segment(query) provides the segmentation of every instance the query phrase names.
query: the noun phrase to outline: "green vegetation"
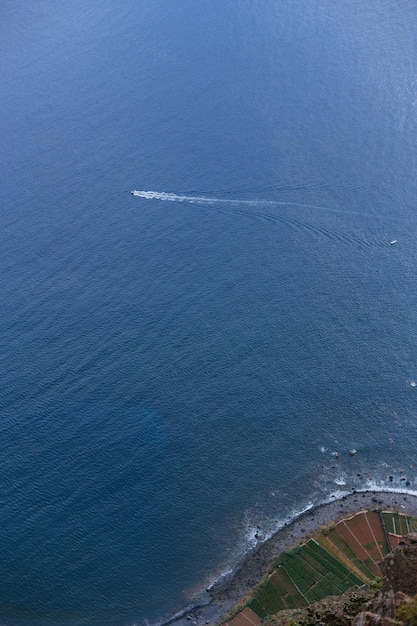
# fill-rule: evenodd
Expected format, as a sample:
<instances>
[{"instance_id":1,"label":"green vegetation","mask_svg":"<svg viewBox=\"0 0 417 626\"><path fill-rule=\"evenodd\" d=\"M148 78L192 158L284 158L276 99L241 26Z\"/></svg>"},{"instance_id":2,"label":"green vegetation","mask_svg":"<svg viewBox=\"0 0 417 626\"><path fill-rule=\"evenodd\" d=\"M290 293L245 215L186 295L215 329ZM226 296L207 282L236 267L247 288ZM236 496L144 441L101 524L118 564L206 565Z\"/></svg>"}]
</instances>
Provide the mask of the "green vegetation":
<instances>
[{"instance_id":1,"label":"green vegetation","mask_svg":"<svg viewBox=\"0 0 417 626\"><path fill-rule=\"evenodd\" d=\"M400 513L388 512L383 512L382 516L383 518L385 528L387 532L392 534L401 536L410 532L417 532L417 519L404 515Z\"/></svg>"},{"instance_id":2,"label":"green vegetation","mask_svg":"<svg viewBox=\"0 0 417 626\"><path fill-rule=\"evenodd\" d=\"M312 538L303 545L297 547L282 555L276 564L276 568L247 604L261 617L273 614L281 610L304 607L329 595L340 594L355 585L360 585L364 582Z\"/></svg>"},{"instance_id":3,"label":"green vegetation","mask_svg":"<svg viewBox=\"0 0 417 626\"><path fill-rule=\"evenodd\" d=\"M380 589L382 585L382 580L379 576L375 579L370 581L369 583L369 587L371 590L375 590L375 591Z\"/></svg>"},{"instance_id":4,"label":"green vegetation","mask_svg":"<svg viewBox=\"0 0 417 626\"><path fill-rule=\"evenodd\" d=\"M405 603L398 607L396 614L397 618L405 622L409 626L417 626L417 595L409 603Z\"/></svg>"},{"instance_id":5,"label":"green vegetation","mask_svg":"<svg viewBox=\"0 0 417 626\"><path fill-rule=\"evenodd\" d=\"M354 552L339 533L334 528L333 531L328 534L329 540L334 546L345 558L345 560L351 563L362 573L364 577L364 581L371 579L375 576L375 573L372 562L371 567L370 567L363 561L358 558Z\"/></svg>"}]
</instances>

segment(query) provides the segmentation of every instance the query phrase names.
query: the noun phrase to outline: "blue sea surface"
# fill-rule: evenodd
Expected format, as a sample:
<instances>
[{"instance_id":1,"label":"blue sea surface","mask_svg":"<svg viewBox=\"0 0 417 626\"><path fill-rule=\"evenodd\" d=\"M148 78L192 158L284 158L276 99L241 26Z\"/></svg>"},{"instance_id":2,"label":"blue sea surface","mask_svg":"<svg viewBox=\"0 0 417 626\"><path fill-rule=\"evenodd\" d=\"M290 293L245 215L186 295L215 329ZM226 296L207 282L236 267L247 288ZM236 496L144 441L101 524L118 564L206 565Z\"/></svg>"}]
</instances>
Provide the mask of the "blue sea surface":
<instances>
[{"instance_id":1,"label":"blue sea surface","mask_svg":"<svg viewBox=\"0 0 417 626\"><path fill-rule=\"evenodd\" d=\"M417 281L417 100L415 82L417 70L416 3L385 0L266 0L131 0L51 1L3 0L0 10L1 351L0 428L0 624L7 626L125 626L159 622L187 605L204 600L204 588L235 566L246 552L299 510L343 493L372 486L417 489Z\"/></svg>"}]
</instances>

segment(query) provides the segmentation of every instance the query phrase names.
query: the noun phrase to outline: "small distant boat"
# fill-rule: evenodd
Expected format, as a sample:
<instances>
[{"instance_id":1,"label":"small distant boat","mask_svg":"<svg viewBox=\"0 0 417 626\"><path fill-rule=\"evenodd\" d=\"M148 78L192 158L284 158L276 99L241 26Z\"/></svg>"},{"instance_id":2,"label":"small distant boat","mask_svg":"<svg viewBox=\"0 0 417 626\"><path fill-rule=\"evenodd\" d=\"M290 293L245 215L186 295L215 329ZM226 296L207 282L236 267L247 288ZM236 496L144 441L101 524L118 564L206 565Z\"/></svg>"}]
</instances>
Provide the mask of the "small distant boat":
<instances>
[{"instance_id":1,"label":"small distant boat","mask_svg":"<svg viewBox=\"0 0 417 626\"><path fill-rule=\"evenodd\" d=\"M390 245L394 245L398 243L399 242L395 239L390 241Z\"/></svg>"}]
</instances>

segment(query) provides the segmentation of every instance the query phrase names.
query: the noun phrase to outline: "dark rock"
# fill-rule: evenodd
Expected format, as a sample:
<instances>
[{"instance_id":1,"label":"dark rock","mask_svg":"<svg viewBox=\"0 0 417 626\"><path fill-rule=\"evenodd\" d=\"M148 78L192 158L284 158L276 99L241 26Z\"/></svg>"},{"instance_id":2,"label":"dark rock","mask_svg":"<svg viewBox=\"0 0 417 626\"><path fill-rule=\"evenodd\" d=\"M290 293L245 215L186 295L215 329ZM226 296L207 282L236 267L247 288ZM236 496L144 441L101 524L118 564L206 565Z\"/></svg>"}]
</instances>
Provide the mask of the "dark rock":
<instances>
[{"instance_id":1,"label":"dark rock","mask_svg":"<svg viewBox=\"0 0 417 626\"><path fill-rule=\"evenodd\" d=\"M364 611L355 616L351 626L401 626L403 623L389 617L385 617L378 614L367 611Z\"/></svg>"},{"instance_id":2,"label":"dark rock","mask_svg":"<svg viewBox=\"0 0 417 626\"><path fill-rule=\"evenodd\" d=\"M381 571L384 577L384 581L381 590L382 596L393 595L399 591L411 596L417 595L417 533L409 533L403 542L389 555L384 559L380 565Z\"/></svg>"}]
</instances>

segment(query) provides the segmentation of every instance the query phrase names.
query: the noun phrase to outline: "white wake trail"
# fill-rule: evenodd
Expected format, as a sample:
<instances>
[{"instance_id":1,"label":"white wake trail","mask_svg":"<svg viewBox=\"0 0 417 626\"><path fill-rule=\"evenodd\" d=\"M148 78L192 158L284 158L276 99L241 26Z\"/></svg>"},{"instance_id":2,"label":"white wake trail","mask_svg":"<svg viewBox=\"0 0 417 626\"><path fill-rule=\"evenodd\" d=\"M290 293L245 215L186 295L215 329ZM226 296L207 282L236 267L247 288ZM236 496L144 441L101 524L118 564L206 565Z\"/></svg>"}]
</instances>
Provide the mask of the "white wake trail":
<instances>
[{"instance_id":1,"label":"white wake trail","mask_svg":"<svg viewBox=\"0 0 417 626\"><path fill-rule=\"evenodd\" d=\"M180 195L168 192L146 191L140 191L134 190L130 193L135 196L147 199L152 199L175 202L197 202L211 204L219 203L234 204L256 204L261 202L269 205L270 201L245 200L221 199L222 198L192 196Z\"/></svg>"},{"instance_id":2,"label":"white wake trail","mask_svg":"<svg viewBox=\"0 0 417 626\"><path fill-rule=\"evenodd\" d=\"M335 209L323 206L302 203L271 200L253 199L254 200L234 199L228 199L213 197L179 195L174 193L168 192L133 190L131 195L147 199L151 199L174 202L185 202L212 205L219 204L247 206L255 207L260 206L275 206L298 207L331 212L357 215L356 212Z\"/></svg>"}]
</instances>

